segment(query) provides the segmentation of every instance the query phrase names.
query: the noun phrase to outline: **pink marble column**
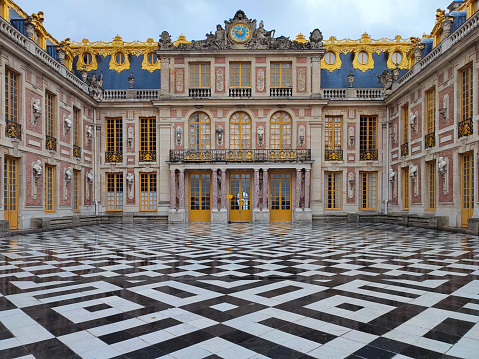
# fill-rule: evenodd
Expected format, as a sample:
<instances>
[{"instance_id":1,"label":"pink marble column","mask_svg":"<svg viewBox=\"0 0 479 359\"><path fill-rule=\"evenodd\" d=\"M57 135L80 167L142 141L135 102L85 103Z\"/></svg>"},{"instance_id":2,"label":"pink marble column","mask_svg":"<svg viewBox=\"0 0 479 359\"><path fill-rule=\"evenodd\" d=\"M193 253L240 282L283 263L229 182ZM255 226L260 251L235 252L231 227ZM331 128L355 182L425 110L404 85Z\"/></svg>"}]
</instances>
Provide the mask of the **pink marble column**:
<instances>
[{"instance_id":1,"label":"pink marble column","mask_svg":"<svg viewBox=\"0 0 479 359\"><path fill-rule=\"evenodd\" d=\"M223 168L221 170L221 209L223 210L227 210L227 195L226 174L226 170L227 169Z\"/></svg>"},{"instance_id":2,"label":"pink marble column","mask_svg":"<svg viewBox=\"0 0 479 359\"><path fill-rule=\"evenodd\" d=\"M311 170L309 169L305 169L305 209L310 209L310 190L311 174Z\"/></svg>"},{"instance_id":3,"label":"pink marble column","mask_svg":"<svg viewBox=\"0 0 479 359\"><path fill-rule=\"evenodd\" d=\"M302 180L301 169L296 169L296 187L295 204L295 208L298 209L300 208L301 190Z\"/></svg>"},{"instance_id":4,"label":"pink marble column","mask_svg":"<svg viewBox=\"0 0 479 359\"><path fill-rule=\"evenodd\" d=\"M218 191L217 174L217 170L215 167L212 171L212 187L211 200L212 204L211 208L216 211L217 209L217 197Z\"/></svg>"},{"instance_id":5,"label":"pink marble column","mask_svg":"<svg viewBox=\"0 0 479 359\"><path fill-rule=\"evenodd\" d=\"M176 208L176 170L171 170L170 168L170 208L171 210L175 210Z\"/></svg>"},{"instance_id":6,"label":"pink marble column","mask_svg":"<svg viewBox=\"0 0 479 359\"><path fill-rule=\"evenodd\" d=\"M263 169L263 203L262 210L267 210L269 209L268 205L269 185L268 169Z\"/></svg>"},{"instance_id":7,"label":"pink marble column","mask_svg":"<svg viewBox=\"0 0 479 359\"><path fill-rule=\"evenodd\" d=\"M254 172L254 195L253 204L254 202L253 209L255 210L259 210L259 169L255 169Z\"/></svg>"},{"instance_id":8,"label":"pink marble column","mask_svg":"<svg viewBox=\"0 0 479 359\"><path fill-rule=\"evenodd\" d=\"M180 169L179 176L179 208L180 210L184 210L185 208L185 186L184 169Z\"/></svg>"}]
</instances>

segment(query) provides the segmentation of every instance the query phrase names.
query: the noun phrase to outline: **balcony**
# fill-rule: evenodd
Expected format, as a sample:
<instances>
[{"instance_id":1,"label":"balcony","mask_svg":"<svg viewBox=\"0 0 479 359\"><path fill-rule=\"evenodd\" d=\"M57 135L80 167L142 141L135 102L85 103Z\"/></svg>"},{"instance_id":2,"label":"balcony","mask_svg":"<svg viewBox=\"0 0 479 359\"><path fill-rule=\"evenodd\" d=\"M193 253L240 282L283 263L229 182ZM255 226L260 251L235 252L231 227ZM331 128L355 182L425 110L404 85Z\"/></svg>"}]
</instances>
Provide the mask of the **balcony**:
<instances>
[{"instance_id":1,"label":"balcony","mask_svg":"<svg viewBox=\"0 0 479 359\"><path fill-rule=\"evenodd\" d=\"M122 151L107 151L105 154L105 162L114 163L122 162L123 160L123 155Z\"/></svg>"},{"instance_id":2,"label":"balcony","mask_svg":"<svg viewBox=\"0 0 479 359\"><path fill-rule=\"evenodd\" d=\"M326 149L325 152L325 160L328 161L342 161L343 159L343 150L332 150Z\"/></svg>"},{"instance_id":3,"label":"balcony","mask_svg":"<svg viewBox=\"0 0 479 359\"><path fill-rule=\"evenodd\" d=\"M229 97L251 97L251 88L229 88Z\"/></svg>"},{"instance_id":4,"label":"balcony","mask_svg":"<svg viewBox=\"0 0 479 359\"><path fill-rule=\"evenodd\" d=\"M360 161L377 160L378 160L378 150L376 149L361 149L360 152Z\"/></svg>"},{"instance_id":5,"label":"balcony","mask_svg":"<svg viewBox=\"0 0 479 359\"><path fill-rule=\"evenodd\" d=\"M299 150L288 149L280 150L273 150L268 150L170 150L169 162L294 162L311 161L311 149Z\"/></svg>"},{"instance_id":6,"label":"balcony","mask_svg":"<svg viewBox=\"0 0 479 359\"><path fill-rule=\"evenodd\" d=\"M51 151L57 151L57 139L54 137L46 135L45 149Z\"/></svg>"},{"instance_id":7,"label":"balcony","mask_svg":"<svg viewBox=\"0 0 479 359\"><path fill-rule=\"evenodd\" d=\"M402 144L401 147L401 157L403 157L408 156L409 152L409 146L407 141L406 143Z\"/></svg>"},{"instance_id":8,"label":"balcony","mask_svg":"<svg viewBox=\"0 0 479 359\"><path fill-rule=\"evenodd\" d=\"M73 145L73 156L76 158L81 158L82 148L76 145Z\"/></svg>"},{"instance_id":9,"label":"balcony","mask_svg":"<svg viewBox=\"0 0 479 359\"><path fill-rule=\"evenodd\" d=\"M155 162L156 160L156 151L140 151L139 154L139 161L142 162Z\"/></svg>"},{"instance_id":10,"label":"balcony","mask_svg":"<svg viewBox=\"0 0 479 359\"><path fill-rule=\"evenodd\" d=\"M274 88L270 88L270 97L291 97L292 95L292 88L290 87L272 87Z\"/></svg>"},{"instance_id":11,"label":"balcony","mask_svg":"<svg viewBox=\"0 0 479 359\"><path fill-rule=\"evenodd\" d=\"M189 88L189 97L200 98L204 98L211 97L211 88Z\"/></svg>"},{"instance_id":12,"label":"balcony","mask_svg":"<svg viewBox=\"0 0 479 359\"><path fill-rule=\"evenodd\" d=\"M426 149L430 148L435 147L436 143L435 136L435 132L433 132L426 135L425 136L425 147Z\"/></svg>"},{"instance_id":13,"label":"balcony","mask_svg":"<svg viewBox=\"0 0 479 359\"><path fill-rule=\"evenodd\" d=\"M470 118L459 122L458 125L458 138L459 138L471 135L473 134L473 122L472 118Z\"/></svg>"},{"instance_id":14,"label":"balcony","mask_svg":"<svg viewBox=\"0 0 479 359\"><path fill-rule=\"evenodd\" d=\"M21 140L22 133L21 128L21 124L17 123L13 121L6 120L5 133L6 137L12 138L16 139Z\"/></svg>"}]
</instances>

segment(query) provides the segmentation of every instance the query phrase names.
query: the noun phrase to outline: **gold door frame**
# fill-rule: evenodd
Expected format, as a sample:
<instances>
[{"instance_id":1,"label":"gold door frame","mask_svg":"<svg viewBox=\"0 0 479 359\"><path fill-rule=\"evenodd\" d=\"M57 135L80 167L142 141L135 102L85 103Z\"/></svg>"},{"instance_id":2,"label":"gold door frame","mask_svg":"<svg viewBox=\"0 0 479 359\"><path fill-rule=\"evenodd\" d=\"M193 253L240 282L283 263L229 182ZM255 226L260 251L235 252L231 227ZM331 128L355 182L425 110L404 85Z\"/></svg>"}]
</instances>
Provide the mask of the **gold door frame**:
<instances>
[{"instance_id":1,"label":"gold door frame","mask_svg":"<svg viewBox=\"0 0 479 359\"><path fill-rule=\"evenodd\" d=\"M270 173L269 183L270 189L269 187L270 220L272 222L292 222L292 176L292 171L275 171ZM278 188L274 186L275 182L278 182Z\"/></svg>"},{"instance_id":2,"label":"gold door frame","mask_svg":"<svg viewBox=\"0 0 479 359\"><path fill-rule=\"evenodd\" d=\"M18 160L14 158L9 157L5 157L4 160L4 219L9 221L9 229L18 229L18 211L19 197L18 170Z\"/></svg>"},{"instance_id":3,"label":"gold door frame","mask_svg":"<svg viewBox=\"0 0 479 359\"><path fill-rule=\"evenodd\" d=\"M211 173L201 172L193 172L188 174L189 192L189 199L188 203L189 213L189 222L211 222Z\"/></svg>"},{"instance_id":4,"label":"gold door frame","mask_svg":"<svg viewBox=\"0 0 479 359\"><path fill-rule=\"evenodd\" d=\"M474 209L474 162L473 153L472 152L461 155L461 227L467 227L468 219L472 217Z\"/></svg>"}]
</instances>

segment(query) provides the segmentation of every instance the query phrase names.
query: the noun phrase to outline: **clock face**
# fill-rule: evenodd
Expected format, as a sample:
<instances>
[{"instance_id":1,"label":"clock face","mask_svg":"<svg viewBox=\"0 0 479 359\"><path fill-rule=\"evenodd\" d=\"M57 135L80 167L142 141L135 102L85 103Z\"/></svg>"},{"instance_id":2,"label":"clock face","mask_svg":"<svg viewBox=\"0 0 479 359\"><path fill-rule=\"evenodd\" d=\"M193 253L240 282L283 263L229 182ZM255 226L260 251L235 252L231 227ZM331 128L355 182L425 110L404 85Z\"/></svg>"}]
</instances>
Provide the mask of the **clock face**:
<instances>
[{"instance_id":1,"label":"clock face","mask_svg":"<svg viewBox=\"0 0 479 359\"><path fill-rule=\"evenodd\" d=\"M246 24L242 23L237 23L231 28L230 33L230 37L234 42L239 43L243 43L249 40L251 36L251 32L249 28Z\"/></svg>"}]
</instances>

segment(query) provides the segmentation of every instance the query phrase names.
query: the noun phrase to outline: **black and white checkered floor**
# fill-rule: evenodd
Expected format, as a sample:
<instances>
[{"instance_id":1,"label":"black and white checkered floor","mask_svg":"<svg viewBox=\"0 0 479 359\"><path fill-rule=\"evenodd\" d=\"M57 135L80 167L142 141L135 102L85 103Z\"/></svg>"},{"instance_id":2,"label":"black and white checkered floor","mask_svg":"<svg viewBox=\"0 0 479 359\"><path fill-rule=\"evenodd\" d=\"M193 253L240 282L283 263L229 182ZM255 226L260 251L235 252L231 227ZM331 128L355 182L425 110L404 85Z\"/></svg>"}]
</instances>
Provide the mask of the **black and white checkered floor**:
<instances>
[{"instance_id":1,"label":"black and white checkered floor","mask_svg":"<svg viewBox=\"0 0 479 359\"><path fill-rule=\"evenodd\" d=\"M178 359L219 358L479 358L479 237L384 225L259 225L243 224L223 226L192 224L187 226L149 225L109 225L34 234L0 240L0 358L174 358Z\"/></svg>"}]
</instances>

